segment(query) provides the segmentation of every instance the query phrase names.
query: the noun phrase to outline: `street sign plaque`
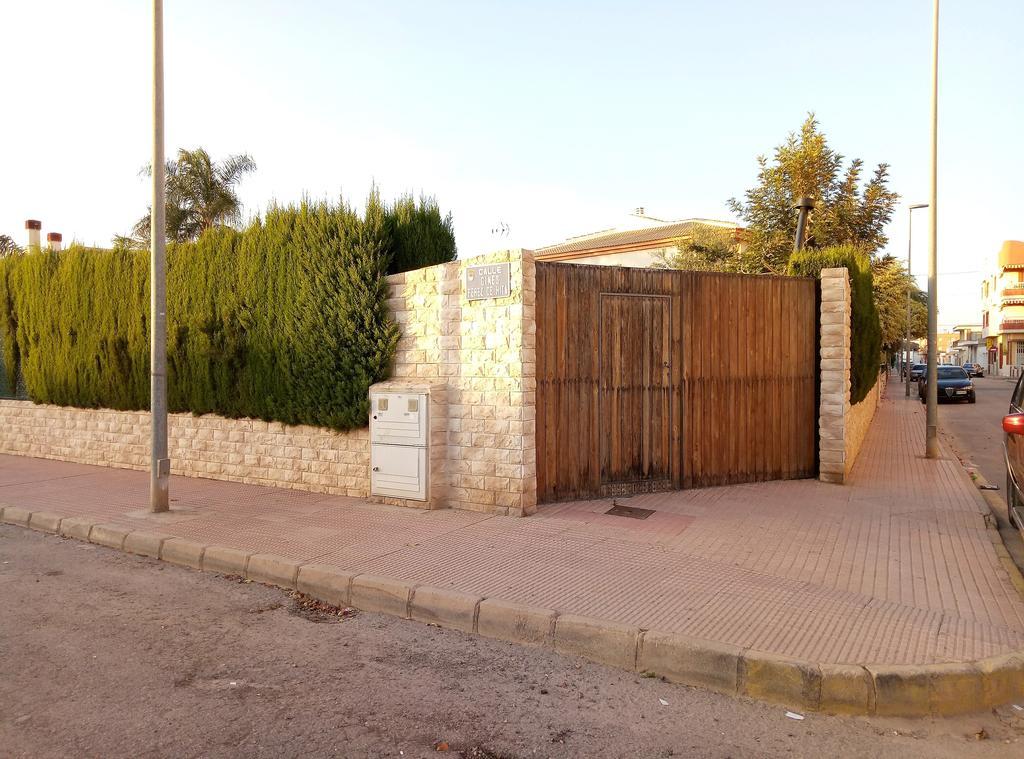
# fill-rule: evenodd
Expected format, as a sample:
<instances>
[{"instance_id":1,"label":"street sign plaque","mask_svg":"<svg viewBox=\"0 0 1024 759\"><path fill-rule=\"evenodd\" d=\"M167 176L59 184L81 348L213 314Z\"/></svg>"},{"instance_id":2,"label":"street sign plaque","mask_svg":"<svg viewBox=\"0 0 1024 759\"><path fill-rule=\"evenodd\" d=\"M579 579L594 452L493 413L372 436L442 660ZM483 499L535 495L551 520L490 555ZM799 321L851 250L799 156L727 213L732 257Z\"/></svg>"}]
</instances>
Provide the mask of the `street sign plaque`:
<instances>
[{"instance_id":1,"label":"street sign plaque","mask_svg":"<svg viewBox=\"0 0 1024 759\"><path fill-rule=\"evenodd\" d=\"M510 263L506 263L472 266L467 268L465 277L466 295L468 300L477 300L506 297L510 295L511 290L510 277Z\"/></svg>"}]
</instances>

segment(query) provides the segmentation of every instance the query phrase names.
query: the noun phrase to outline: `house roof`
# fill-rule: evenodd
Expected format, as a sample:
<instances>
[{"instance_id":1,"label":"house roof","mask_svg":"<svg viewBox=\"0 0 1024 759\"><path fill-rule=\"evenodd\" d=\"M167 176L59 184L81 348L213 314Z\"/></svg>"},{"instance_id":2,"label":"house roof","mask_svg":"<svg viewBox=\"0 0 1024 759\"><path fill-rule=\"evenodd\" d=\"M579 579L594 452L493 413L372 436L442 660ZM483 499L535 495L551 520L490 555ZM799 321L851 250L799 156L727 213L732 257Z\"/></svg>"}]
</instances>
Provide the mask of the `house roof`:
<instances>
[{"instance_id":1,"label":"house roof","mask_svg":"<svg viewBox=\"0 0 1024 759\"><path fill-rule=\"evenodd\" d=\"M693 219L668 223L652 227L630 230L611 229L569 239L563 242L540 248L535 251L538 258L586 253L597 253L605 251L627 249L643 249L653 247L659 247L655 243L669 242L687 235L697 226L704 225L735 229L740 228L732 223L710 220Z\"/></svg>"}]
</instances>

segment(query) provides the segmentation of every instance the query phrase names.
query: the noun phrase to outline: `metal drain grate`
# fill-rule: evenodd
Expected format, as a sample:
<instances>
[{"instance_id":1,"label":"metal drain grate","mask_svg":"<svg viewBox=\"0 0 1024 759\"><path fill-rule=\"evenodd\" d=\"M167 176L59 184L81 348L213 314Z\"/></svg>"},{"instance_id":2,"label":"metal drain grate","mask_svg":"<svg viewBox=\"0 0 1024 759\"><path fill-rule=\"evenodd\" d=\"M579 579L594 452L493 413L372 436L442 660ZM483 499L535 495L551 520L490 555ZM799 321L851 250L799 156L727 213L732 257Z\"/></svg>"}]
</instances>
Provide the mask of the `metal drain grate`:
<instances>
[{"instance_id":1,"label":"metal drain grate","mask_svg":"<svg viewBox=\"0 0 1024 759\"><path fill-rule=\"evenodd\" d=\"M636 519L646 519L656 511L652 510L615 504L612 508L605 512L609 515L625 517Z\"/></svg>"}]
</instances>

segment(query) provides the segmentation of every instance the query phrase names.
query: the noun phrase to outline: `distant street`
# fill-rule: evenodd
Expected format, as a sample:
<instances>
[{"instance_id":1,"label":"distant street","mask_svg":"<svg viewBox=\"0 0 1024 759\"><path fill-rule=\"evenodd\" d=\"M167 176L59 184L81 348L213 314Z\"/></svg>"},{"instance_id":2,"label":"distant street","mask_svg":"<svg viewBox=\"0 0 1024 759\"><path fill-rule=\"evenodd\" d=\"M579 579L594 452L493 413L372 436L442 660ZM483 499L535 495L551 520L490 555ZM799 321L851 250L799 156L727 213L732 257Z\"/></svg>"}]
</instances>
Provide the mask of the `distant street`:
<instances>
[{"instance_id":1,"label":"distant street","mask_svg":"<svg viewBox=\"0 0 1024 759\"><path fill-rule=\"evenodd\" d=\"M342 619L303 609L284 591L201 573L6 525L0 527L0 741L4 757L455 757L482 759L529 757L1018 757L1024 718L1009 707L990 713L940 720L900 720L873 718L787 717L785 708L674 685L572 658L373 614L358 614Z\"/></svg>"},{"instance_id":2,"label":"distant street","mask_svg":"<svg viewBox=\"0 0 1024 759\"><path fill-rule=\"evenodd\" d=\"M1007 412L1014 385L1009 379L985 377L974 379L977 399L977 404L941 404L940 409L940 419L944 430L952 432L971 460L991 484L999 486L1001 492L1004 486L1005 470L1003 459L1001 419ZM912 387L912 392L916 397L916 387Z\"/></svg>"}]
</instances>

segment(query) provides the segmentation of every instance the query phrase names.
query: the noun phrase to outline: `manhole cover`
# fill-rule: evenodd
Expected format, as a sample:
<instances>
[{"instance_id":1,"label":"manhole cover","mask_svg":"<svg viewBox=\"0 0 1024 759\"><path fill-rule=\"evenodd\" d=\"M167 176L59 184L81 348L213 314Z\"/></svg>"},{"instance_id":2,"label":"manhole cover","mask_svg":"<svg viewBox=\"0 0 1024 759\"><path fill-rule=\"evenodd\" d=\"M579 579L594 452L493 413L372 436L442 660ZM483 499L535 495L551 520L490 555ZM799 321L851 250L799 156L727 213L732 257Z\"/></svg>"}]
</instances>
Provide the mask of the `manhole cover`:
<instances>
[{"instance_id":1,"label":"manhole cover","mask_svg":"<svg viewBox=\"0 0 1024 759\"><path fill-rule=\"evenodd\" d=\"M654 513L654 510L625 506L617 504L604 513L609 515L625 517L637 519L645 519Z\"/></svg>"}]
</instances>

